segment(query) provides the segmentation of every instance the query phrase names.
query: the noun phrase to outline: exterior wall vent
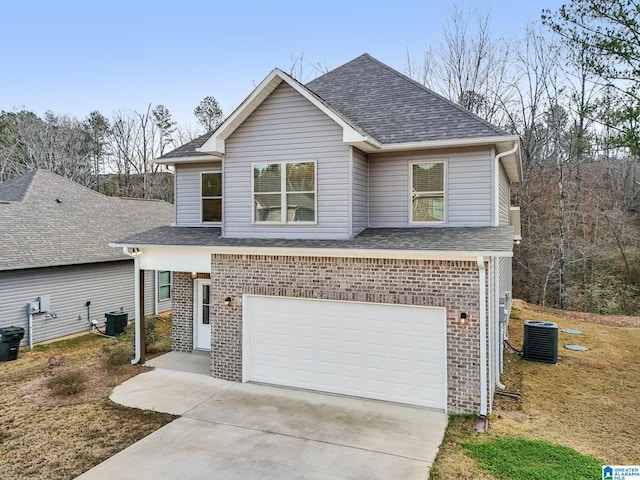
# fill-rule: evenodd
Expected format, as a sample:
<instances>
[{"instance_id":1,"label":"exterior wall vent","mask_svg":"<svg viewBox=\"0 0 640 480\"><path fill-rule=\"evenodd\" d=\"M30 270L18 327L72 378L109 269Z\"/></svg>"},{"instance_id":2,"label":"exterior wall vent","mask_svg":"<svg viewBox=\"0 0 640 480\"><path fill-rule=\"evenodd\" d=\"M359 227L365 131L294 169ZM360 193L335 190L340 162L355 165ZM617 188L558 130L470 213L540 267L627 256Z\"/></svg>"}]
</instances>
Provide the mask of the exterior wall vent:
<instances>
[{"instance_id":1,"label":"exterior wall vent","mask_svg":"<svg viewBox=\"0 0 640 480\"><path fill-rule=\"evenodd\" d=\"M556 323L550 322L531 320L527 320L524 324L524 358L525 360L556 364L558 361L558 327Z\"/></svg>"}]
</instances>

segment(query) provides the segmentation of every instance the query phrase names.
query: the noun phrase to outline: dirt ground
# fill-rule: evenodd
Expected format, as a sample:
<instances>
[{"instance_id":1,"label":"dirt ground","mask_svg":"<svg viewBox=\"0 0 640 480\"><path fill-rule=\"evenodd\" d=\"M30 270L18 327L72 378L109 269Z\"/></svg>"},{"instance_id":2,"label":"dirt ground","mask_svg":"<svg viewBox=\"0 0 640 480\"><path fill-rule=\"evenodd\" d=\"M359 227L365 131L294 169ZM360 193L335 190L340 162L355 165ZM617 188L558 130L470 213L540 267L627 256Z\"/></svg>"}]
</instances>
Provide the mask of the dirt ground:
<instances>
[{"instance_id":1,"label":"dirt ground","mask_svg":"<svg viewBox=\"0 0 640 480\"><path fill-rule=\"evenodd\" d=\"M515 301L509 326L509 342L518 349L522 348L524 320L544 320L556 322L560 330L569 328L582 331L578 336L559 332L559 361L557 365L526 361L513 352L505 352L505 375L501 378L508 392L520 393L520 399L496 396L488 434L473 433L474 418L454 417L436 462L432 478L468 480L495 478L484 473L462 452L461 443L470 439L505 436L544 440L573 448L581 453L593 456L608 464L636 465L640 458L640 443L637 436L640 431L640 329L640 317L619 317L560 311ZM563 348L567 344L577 344L589 348L584 352L571 351Z\"/></svg>"},{"instance_id":2,"label":"dirt ground","mask_svg":"<svg viewBox=\"0 0 640 480\"><path fill-rule=\"evenodd\" d=\"M18 360L0 363L0 474L0 478L13 480L28 479L56 480L73 478L169 422L175 417L170 415L121 407L107 399L114 386L146 369L142 366L124 365L113 367L105 367L102 346L114 340L90 334L69 340L37 346L31 351L26 347L21 347ZM76 369L83 371L86 379L82 391L74 395L55 396L47 386L47 379L57 374Z\"/></svg>"}]
</instances>

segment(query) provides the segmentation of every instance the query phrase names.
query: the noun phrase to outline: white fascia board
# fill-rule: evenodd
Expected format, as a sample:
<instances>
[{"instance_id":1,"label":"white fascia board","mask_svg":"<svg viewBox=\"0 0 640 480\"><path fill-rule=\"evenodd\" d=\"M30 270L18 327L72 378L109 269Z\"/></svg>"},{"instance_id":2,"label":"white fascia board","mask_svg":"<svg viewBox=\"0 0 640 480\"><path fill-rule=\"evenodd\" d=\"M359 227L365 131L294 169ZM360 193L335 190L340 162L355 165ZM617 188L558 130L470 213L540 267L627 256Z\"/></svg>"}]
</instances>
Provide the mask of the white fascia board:
<instances>
[{"instance_id":1,"label":"white fascia board","mask_svg":"<svg viewBox=\"0 0 640 480\"><path fill-rule=\"evenodd\" d=\"M225 141L272 92L283 82L287 84L343 128L343 141L349 144L359 142L365 142L377 149L381 145L374 140L360 133L340 116L321 102L306 88L280 70L276 68L264 79L242 103L222 124L201 147L195 150L205 153L210 152L220 154L225 154Z\"/></svg>"},{"instance_id":2,"label":"white fascia board","mask_svg":"<svg viewBox=\"0 0 640 480\"><path fill-rule=\"evenodd\" d=\"M279 69L273 69L251 93L217 129L201 147L195 150L203 153L212 152L225 153L225 148L224 143L227 137L231 135L242 123L268 96L283 80L282 76Z\"/></svg>"},{"instance_id":3,"label":"white fascia board","mask_svg":"<svg viewBox=\"0 0 640 480\"><path fill-rule=\"evenodd\" d=\"M210 162L221 161L222 157L220 155L212 154L205 154L196 156L175 157L163 159L156 159L152 161L154 163L164 165L172 166L177 164L198 163L205 163Z\"/></svg>"},{"instance_id":4,"label":"white fascia board","mask_svg":"<svg viewBox=\"0 0 640 480\"><path fill-rule=\"evenodd\" d=\"M186 268L180 258L193 260L198 257L199 265L212 254L260 255L275 256L295 256L299 257L314 256L345 258L370 258L403 259L469 261L475 262L479 255L487 259L491 257L512 257L514 252L461 251L463 252L449 251L409 250L321 248L256 247L238 246L187 246L119 244L109 244L113 246L136 247L142 251L138 258L144 259L146 253L152 253L154 261L152 265L149 261L141 260L141 266L147 269L166 270L173 269L166 266L170 263L175 266L174 271L204 271ZM163 262L158 265L158 261ZM190 261L189 265L193 265Z\"/></svg>"}]
</instances>

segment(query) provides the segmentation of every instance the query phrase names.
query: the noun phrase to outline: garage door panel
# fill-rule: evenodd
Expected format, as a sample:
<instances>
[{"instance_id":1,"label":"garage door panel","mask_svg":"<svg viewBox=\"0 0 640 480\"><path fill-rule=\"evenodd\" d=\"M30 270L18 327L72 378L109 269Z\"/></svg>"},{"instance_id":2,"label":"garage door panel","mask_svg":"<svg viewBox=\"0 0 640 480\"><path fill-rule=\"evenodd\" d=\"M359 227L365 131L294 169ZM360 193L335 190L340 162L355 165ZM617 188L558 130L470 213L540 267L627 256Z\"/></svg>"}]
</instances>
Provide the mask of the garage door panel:
<instances>
[{"instance_id":1,"label":"garage door panel","mask_svg":"<svg viewBox=\"0 0 640 480\"><path fill-rule=\"evenodd\" d=\"M255 296L247 295L244 299L243 380L252 381L325 391L418 405L446 410L446 330L444 309L439 308Z\"/></svg>"}]
</instances>

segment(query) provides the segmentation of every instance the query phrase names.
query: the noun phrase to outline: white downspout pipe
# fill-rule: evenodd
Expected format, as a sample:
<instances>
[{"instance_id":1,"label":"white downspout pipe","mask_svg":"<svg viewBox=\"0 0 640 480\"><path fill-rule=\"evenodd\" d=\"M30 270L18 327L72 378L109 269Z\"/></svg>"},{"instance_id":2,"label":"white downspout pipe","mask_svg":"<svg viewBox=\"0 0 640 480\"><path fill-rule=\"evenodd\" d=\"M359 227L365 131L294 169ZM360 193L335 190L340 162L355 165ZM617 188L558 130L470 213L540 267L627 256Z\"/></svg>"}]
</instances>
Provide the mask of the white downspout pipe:
<instances>
[{"instance_id":1,"label":"white downspout pipe","mask_svg":"<svg viewBox=\"0 0 640 480\"><path fill-rule=\"evenodd\" d=\"M138 257L134 255L134 269L135 279L134 283L135 293L134 297L135 323L135 355L130 364L137 364L140 362L142 349L141 343L140 308L140 262Z\"/></svg>"},{"instance_id":2,"label":"white downspout pipe","mask_svg":"<svg viewBox=\"0 0 640 480\"><path fill-rule=\"evenodd\" d=\"M487 416L487 406L487 343L486 338L487 334L486 293L486 280L484 259L482 255L477 257L479 288L479 321L480 343L480 416Z\"/></svg>"},{"instance_id":3,"label":"white downspout pipe","mask_svg":"<svg viewBox=\"0 0 640 480\"><path fill-rule=\"evenodd\" d=\"M30 304L26 307L29 309L28 316L28 329L29 343L29 347L32 351L33 347L33 314L31 311Z\"/></svg>"},{"instance_id":4,"label":"white downspout pipe","mask_svg":"<svg viewBox=\"0 0 640 480\"><path fill-rule=\"evenodd\" d=\"M140 306L140 263L138 255L132 254L128 247L123 247L124 254L132 257L134 261L134 301L135 335L135 352L134 357L131 361L131 364L138 364L141 359L142 345L141 347Z\"/></svg>"},{"instance_id":5,"label":"white downspout pipe","mask_svg":"<svg viewBox=\"0 0 640 480\"><path fill-rule=\"evenodd\" d=\"M507 151L500 153L495 156L496 165L499 169L499 160L505 156L515 153L518 149L519 145L517 141L515 141L514 144L513 148Z\"/></svg>"}]
</instances>

